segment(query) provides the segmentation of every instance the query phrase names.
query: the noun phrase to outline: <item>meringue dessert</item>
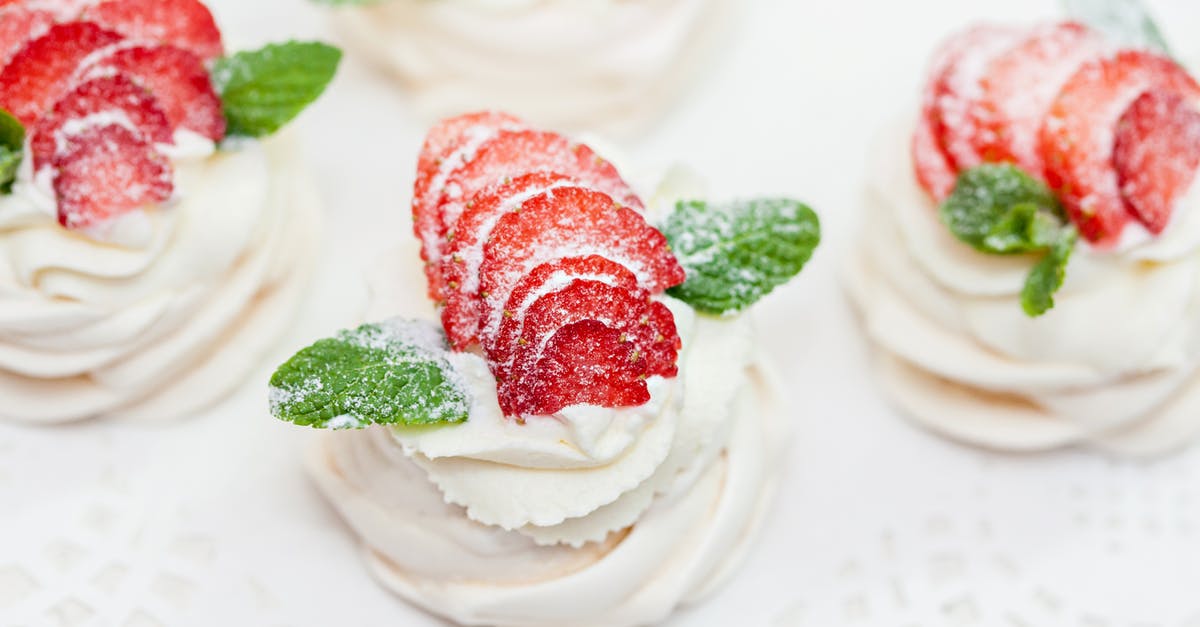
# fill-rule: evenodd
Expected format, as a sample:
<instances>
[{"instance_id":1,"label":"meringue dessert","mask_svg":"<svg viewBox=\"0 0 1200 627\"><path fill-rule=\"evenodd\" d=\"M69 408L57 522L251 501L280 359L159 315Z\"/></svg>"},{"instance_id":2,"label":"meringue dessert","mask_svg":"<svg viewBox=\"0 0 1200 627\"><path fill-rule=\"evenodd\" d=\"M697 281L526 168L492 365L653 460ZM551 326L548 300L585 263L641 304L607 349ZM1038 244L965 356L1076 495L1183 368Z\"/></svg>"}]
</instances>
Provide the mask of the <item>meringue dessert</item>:
<instances>
[{"instance_id":1,"label":"meringue dessert","mask_svg":"<svg viewBox=\"0 0 1200 627\"><path fill-rule=\"evenodd\" d=\"M207 7L195 0L111 0L83 3L57 1L7 3L0 10L0 26L5 34L0 82L0 396L0 418L39 423L65 422L100 416L161 419L187 414L221 398L244 378L283 329L307 279L318 217L315 197L290 138L270 136L320 94L337 66L339 52L322 44L293 42L225 57L220 33ZM280 66L294 69L287 85L276 85Z\"/></svg>"},{"instance_id":2,"label":"meringue dessert","mask_svg":"<svg viewBox=\"0 0 1200 627\"><path fill-rule=\"evenodd\" d=\"M736 19L739 4L731 0L656 0L651 2L551 0L386 0L334 9L333 15L347 47L364 55L402 83L414 97L417 107L433 117L481 106L513 111L544 124L623 133L645 126L702 71Z\"/></svg>"},{"instance_id":3,"label":"meringue dessert","mask_svg":"<svg viewBox=\"0 0 1200 627\"><path fill-rule=\"evenodd\" d=\"M680 605L697 601L733 573L771 502L775 467L787 434L771 369L760 354L745 309L799 272L820 240L818 217L800 202L774 198L716 204L679 198L695 188L686 176L668 176L647 207L609 162L560 134L536 130L510 115L479 112L445 120L431 130L420 157L413 201L414 226L425 262L426 288L399 283L391 263L372 309L395 316L315 343L282 365L271 380L271 411L279 419L328 430L310 451L307 462L315 482L360 538L369 568L382 585L421 608L464 625L569 625L617 627L658 623ZM440 310L441 324L412 318L424 296Z\"/></svg>"},{"instance_id":4,"label":"meringue dessert","mask_svg":"<svg viewBox=\"0 0 1200 627\"><path fill-rule=\"evenodd\" d=\"M976 445L1020 452L1083 444L1122 455L1156 455L1190 443L1200 431L1200 390L1195 372L1200 359L1200 201L1195 174L1200 162L1200 86L1162 50L1118 47L1108 35L1076 21L1021 27L980 25L953 36L934 57L920 113L884 131L870 170L865 233L848 272L850 291L878 353L879 371L887 391L901 411L933 431Z\"/></svg>"}]
</instances>

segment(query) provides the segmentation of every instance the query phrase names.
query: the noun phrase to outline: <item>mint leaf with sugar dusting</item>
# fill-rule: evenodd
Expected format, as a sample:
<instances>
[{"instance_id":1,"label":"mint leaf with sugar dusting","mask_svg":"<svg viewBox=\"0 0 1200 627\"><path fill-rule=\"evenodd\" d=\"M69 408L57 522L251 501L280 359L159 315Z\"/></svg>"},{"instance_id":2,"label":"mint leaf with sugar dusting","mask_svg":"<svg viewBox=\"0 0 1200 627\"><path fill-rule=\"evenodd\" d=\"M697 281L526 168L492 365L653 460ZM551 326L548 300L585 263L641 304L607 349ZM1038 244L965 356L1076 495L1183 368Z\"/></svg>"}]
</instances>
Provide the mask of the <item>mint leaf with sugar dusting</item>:
<instances>
[{"instance_id":1,"label":"mint leaf with sugar dusting","mask_svg":"<svg viewBox=\"0 0 1200 627\"><path fill-rule=\"evenodd\" d=\"M397 318L340 332L336 337L321 340L297 353L276 371L270 380L270 411L275 417L298 425L330 429L364 428L373 424L427 425L466 422L470 403L466 384L447 359L448 347L440 327L430 322L411 321Z\"/></svg>"},{"instance_id":2,"label":"mint leaf with sugar dusting","mask_svg":"<svg viewBox=\"0 0 1200 627\"><path fill-rule=\"evenodd\" d=\"M1078 238L1078 232L1069 222L1059 200L1047 186L1013 164L984 164L961 173L951 194L938 209L941 221L958 239L984 253L1001 255L1045 253L1027 278L1021 297L1022 309L1031 317L1040 316L1054 306L1053 294L1063 285L1065 269Z\"/></svg>"},{"instance_id":3,"label":"mint leaf with sugar dusting","mask_svg":"<svg viewBox=\"0 0 1200 627\"><path fill-rule=\"evenodd\" d=\"M24 157L24 145L26 130L19 120L5 110L0 109L0 190L4 193L10 193L20 165Z\"/></svg>"},{"instance_id":4,"label":"mint leaf with sugar dusting","mask_svg":"<svg viewBox=\"0 0 1200 627\"><path fill-rule=\"evenodd\" d=\"M291 42L268 45L258 50L241 52L216 60L212 72L213 83L222 101L230 135L261 137L271 135L293 119L322 94L336 73L342 54L338 49L319 42Z\"/></svg>"},{"instance_id":5,"label":"mint leaf with sugar dusting","mask_svg":"<svg viewBox=\"0 0 1200 627\"><path fill-rule=\"evenodd\" d=\"M753 304L798 274L811 257L820 240L821 232L819 219L813 210L798 201L782 198L766 198L715 205L701 201L680 201L662 229L687 276L685 282L668 290L668 294L689 304L702 313L720 315L738 312Z\"/></svg>"},{"instance_id":6,"label":"mint leaf with sugar dusting","mask_svg":"<svg viewBox=\"0 0 1200 627\"><path fill-rule=\"evenodd\" d=\"M1068 16L1084 23L1104 33L1119 45L1125 47L1156 49L1170 56L1170 51L1165 39L1150 13L1141 0L1062 0L1062 4Z\"/></svg>"}]
</instances>

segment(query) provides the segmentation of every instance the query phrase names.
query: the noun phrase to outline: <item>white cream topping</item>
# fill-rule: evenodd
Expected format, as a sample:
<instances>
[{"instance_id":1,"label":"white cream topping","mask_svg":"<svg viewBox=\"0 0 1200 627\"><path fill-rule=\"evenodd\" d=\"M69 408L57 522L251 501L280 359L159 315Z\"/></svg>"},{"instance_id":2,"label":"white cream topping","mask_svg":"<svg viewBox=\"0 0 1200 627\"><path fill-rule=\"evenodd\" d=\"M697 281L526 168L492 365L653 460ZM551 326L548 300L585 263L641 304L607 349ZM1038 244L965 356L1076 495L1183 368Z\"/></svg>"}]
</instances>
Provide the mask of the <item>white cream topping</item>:
<instances>
[{"instance_id":1,"label":"white cream topping","mask_svg":"<svg viewBox=\"0 0 1200 627\"><path fill-rule=\"evenodd\" d=\"M364 7L345 8L336 14L346 46L361 49L414 90L419 108L436 117L485 108L511 111L543 125L627 130L648 121L706 65L708 54L731 24L739 4L731 0L653 0L633 3L619 0L390 0Z\"/></svg>"},{"instance_id":2,"label":"white cream topping","mask_svg":"<svg viewBox=\"0 0 1200 627\"><path fill-rule=\"evenodd\" d=\"M315 195L302 172L294 145L286 137L240 144L236 150L214 152L211 141L186 132L177 134L172 156L177 194L163 206L141 210L106 226L118 241L101 241L62 228L56 221L54 200L44 176L36 177L25 163L11 195L0 198L0 398L0 417L39 422L60 422L102 415L172 417L198 409L229 391L277 336L308 274L317 218Z\"/></svg>"},{"instance_id":3,"label":"white cream topping","mask_svg":"<svg viewBox=\"0 0 1200 627\"><path fill-rule=\"evenodd\" d=\"M936 208L914 179L908 145L909 127L900 123L885 133L871 170L866 233L849 270L850 291L862 309L870 338L898 361L882 369L902 406L924 423L976 443L1006 448L1041 448L1079 442L1096 442L1108 448L1150 453L1185 444L1182 434L1200 431L1200 414L1187 429L1170 428L1171 437L1143 437L1192 383L1200 355L1200 201L1200 183L1179 203L1168 231L1156 238L1138 237L1136 225L1116 251L1099 251L1081 243L1073 256L1054 309L1039 318L1027 318L1020 307L1020 291L1035 257L985 255L956 240L939 221ZM970 418L923 395L947 395L955 387L954 398L973 407ZM942 384L912 382L921 375ZM1120 441L1137 439L1138 447L1121 446Z\"/></svg>"},{"instance_id":4,"label":"white cream topping","mask_svg":"<svg viewBox=\"0 0 1200 627\"><path fill-rule=\"evenodd\" d=\"M729 573L728 562L739 558L771 492L769 476L781 440L774 399L742 332L725 327L744 323L704 319L687 341L695 346L686 363L685 401L679 428L656 472L608 505L551 527L524 527L513 531L471 520L463 507L447 503L419 457L409 455L391 432L377 427L364 432L325 433L309 457L309 467L319 485L363 540L374 571L385 585L417 604L464 624L637 626L662 620L676 605L698 599ZM519 469L511 476L498 469L477 472L473 477L508 500L522 499L527 486L520 475L546 474L561 487L548 495L552 503L566 502L579 484L576 473L593 473L598 481L619 480L604 469Z\"/></svg>"}]
</instances>

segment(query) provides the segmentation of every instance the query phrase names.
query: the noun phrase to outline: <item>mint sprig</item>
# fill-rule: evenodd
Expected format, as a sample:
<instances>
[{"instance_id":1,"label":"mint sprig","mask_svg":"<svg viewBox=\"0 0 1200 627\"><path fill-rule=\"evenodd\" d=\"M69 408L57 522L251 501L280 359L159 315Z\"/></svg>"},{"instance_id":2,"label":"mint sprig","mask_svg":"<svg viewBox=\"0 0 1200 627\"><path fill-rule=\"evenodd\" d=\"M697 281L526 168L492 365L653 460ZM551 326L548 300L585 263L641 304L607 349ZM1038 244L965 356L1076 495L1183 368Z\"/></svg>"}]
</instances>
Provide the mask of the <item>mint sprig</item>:
<instances>
[{"instance_id":1,"label":"mint sprig","mask_svg":"<svg viewBox=\"0 0 1200 627\"><path fill-rule=\"evenodd\" d=\"M271 44L258 50L241 52L216 60L212 72L213 83L222 100L229 135L260 137L271 135L293 119L321 95L336 73L342 54L338 49L319 42L294 42Z\"/></svg>"},{"instance_id":2,"label":"mint sprig","mask_svg":"<svg viewBox=\"0 0 1200 627\"><path fill-rule=\"evenodd\" d=\"M24 156L24 144L26 132L24 126L15 117L5 110L0 109L0 192L10 193L19 168Z\"/></svg>"},{"instance_id":3,"label":"mint sprig","mask_svg":"<svg viewBox=\"0 0 1200 627\"><path fill-rule=\"evenodd\" d=\"M1121 46L1140 48L1153 48L1170 55L1169 46L1145 5L1139 0L1062 0L1062 4L1068 16L1084 23L1104 33Z\"/></svg>"},{"instance_id":4,"label":"mint sprig","mask_svg":"<svg viewBox=\"0 0 1200 627\"><path fill-rule=\"evenodd\" d=\"M685 282L668 290L668 294L689 304L702 313L719 315L737 312L753 304L799 273L819 244L821 235L819 218L809 207L797 201L781 197L732 202L718 206L701 201L680 201L662 229L687 276Z\"/></svg>"},{"instance_id":5,"label":"mint sprig","mask_svg":"<svg viewBox=\"0 0 1200 627\"><path fill-rule=\"evenodd\" d=\"M1076 228L1069 223L1061 204L1049 188L1012 164L985 164L960 173L954 190L941 206L939 212L942 221L957 238L982 252L993 254L1018 254L1045 253L1027 278L1022 293L1022 309L1031 317L1039 317L1054 306L1053 294L1061 288L1065 275L1065 269L1078 238Z\"/></svg>"},{"instance_id":6,"label":"mint sprig","mask_svg":"<svg viewBox=\"0 0 1200 627\"><path fill-rule=\"evenodd\" d=\"M270 410L275 417L298 425L330 429L362 428L374 424L426 425L460 423L468 419L469 399L466 385L446 357L448 348L440 326L427 322L392 319L340 332L336 337L321 340L297 353L275 372L270 381Z\"/></svg>"}]
</instances>

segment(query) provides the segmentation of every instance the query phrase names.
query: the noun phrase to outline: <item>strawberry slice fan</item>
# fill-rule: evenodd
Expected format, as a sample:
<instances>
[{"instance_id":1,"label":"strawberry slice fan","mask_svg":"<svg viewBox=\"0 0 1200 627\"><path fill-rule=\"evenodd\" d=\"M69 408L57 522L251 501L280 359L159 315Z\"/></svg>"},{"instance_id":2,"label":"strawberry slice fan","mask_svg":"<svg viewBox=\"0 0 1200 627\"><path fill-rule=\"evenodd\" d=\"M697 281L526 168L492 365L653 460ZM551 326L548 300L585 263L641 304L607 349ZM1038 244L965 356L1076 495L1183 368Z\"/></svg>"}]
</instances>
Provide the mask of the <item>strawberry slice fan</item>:
<instances>
[{"instance_id":1,"label":"strawberry slice fan","mask_svg":"<svg viewBox=\"0 0 1200 627\"><path fill-rule=\"evenodd\" d=\"M197 0L11 0L0 3L0 105L6 168L3 172L5 189L10 188L23 155L26 134L35 181L47 181L57 201L58 220L64 227L102 237L105 225L124 214L168 201L174 193L174 171L168 152L181 132L219 144L228 133L258 137L272 133L319 95L331 76L339 53L325 46L295 42L225 58L221 34L208 8ZM253 102L240 87L249 81L265 92L282 66L302 75L272 102ZM266 127L247 127L244 120L262 115L272 118Z\"/></svg>"},{"instance_id":2,"label":"strawberry slice fan","mask_svg":"<svg viewBox=\"0 0 1200 627\"><path fill-rule=\"evenodd\" d=\"M640 212L644 205L611 164L584 146L555 133L534 130L509 115L482 113L453 118L433 128L422 151L413 203L415 232L421 243L431 296L443 304L442 318L451 346L460 351L479 344L497 381L500 407L508 416L550 415L570 405L585 404L608 407L634 406L649 401L648 376L674 376L680 341L670 310L651 298L683 282L685 274L662 233L648 224Z\"/></svg>"}]
</instances>

